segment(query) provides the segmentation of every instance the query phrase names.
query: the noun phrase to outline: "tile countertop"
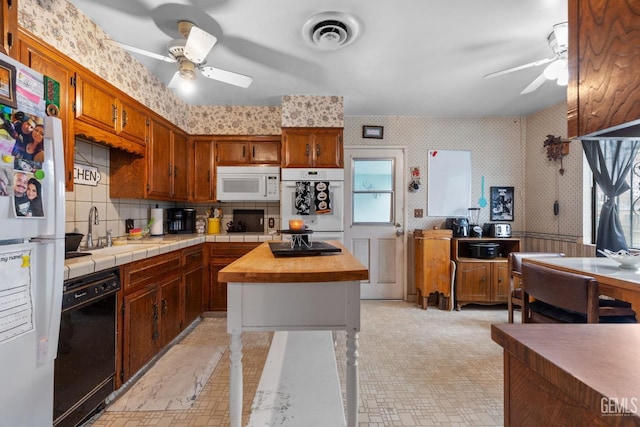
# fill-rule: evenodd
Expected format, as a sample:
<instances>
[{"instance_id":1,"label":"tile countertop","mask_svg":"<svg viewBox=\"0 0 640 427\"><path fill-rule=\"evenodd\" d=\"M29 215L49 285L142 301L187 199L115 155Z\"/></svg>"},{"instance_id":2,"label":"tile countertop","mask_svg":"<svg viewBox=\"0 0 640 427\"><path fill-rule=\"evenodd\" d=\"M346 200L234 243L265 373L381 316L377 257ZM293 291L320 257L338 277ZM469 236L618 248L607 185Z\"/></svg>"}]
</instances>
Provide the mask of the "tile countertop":
<instances>
[{"instance_id":1,"label":"tile countertop","mask_svg":"<svg viewBox=\"0 0 640 427\"><path fill-rule=\"evenodd\" d=\"M64 280L71 279L106 269L111 268L184 248L206 242L262 242L281 239L280 234L235 233L228 234L224 233L219 235L201 234L172 234L156 237L149 237L138 240L128 240L126 245L120 245L87 251L92 255L66 259L65 263Z\"/></svg>"}]
</instances>

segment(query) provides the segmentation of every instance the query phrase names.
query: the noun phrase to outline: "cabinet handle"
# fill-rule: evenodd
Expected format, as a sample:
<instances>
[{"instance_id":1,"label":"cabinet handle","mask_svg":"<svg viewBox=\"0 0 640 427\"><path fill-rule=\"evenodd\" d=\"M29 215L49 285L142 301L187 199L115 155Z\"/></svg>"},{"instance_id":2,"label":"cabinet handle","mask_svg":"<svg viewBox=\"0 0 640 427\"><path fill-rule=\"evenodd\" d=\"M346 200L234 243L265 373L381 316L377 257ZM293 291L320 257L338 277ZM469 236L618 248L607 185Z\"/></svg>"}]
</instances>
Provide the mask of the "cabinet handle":
<instances>
[{"instance_id":1,"label":"cabinet handle","mask_svg":"<svg viewBox=\"0 0 640 427\"><path fill-rule=\"evenodd\" d=\"M176 166L174 166L174 177L177 177L177 173L178 167Z\"/></svg>"},{"instance_id":2,"label":"cabinet handle","mask_svg":"<svg viewBox=\"0 0 640 427\"><path fill-rule=\"evenodd\" d=\"M310 148L309 144L306 144L306 156L309 156L310 152Z\"/></svg>"},{"instance_id":3,"label":"cabinet handle","mask_svg":"<svg viewBox=\"0 0 640 427\"><path fill-rule=\"evenodd\" d=\"M252 156L254 159L256 154L255 151L255 146L253 146L252 149Z\"/></svg>"},{"instance_id":4,"label":"cabinet handle","mask_svg":"<svg viewBox=\"0 0 640 427\"><path fill-rule=\"evenodd\" d=\"M162 299L162 314L165 315L167 313L168 309L168 304L166 300L167 299Z\"/></svg>"},{"instance_id":5,"label":"cabinet handle","mask_svg":"<svg viewBox=\"0 0 640 427\"><path fill-rule=\"evenodd\" d=\"M207 173L207 182L210 183L210 170L208 170Z\"/></svg>"},{"instance_id":6,"label":"cabinet handle","mask_svg":"<svg viewBox=\"0 0 640 427\"><path fill-rule=\"evenodd\" d=\"M246 146L243 146L243 152L242 157L245 158L246 156Z\"/></svg>"},{"instance_id":7,"label":"cabinet handle","mask_svg":"<svg viewBox=\"0 0 640 427\"><path fill-rule=\"evenodd\" d=\"M317 145L316 148L316 156L319 157L320 155L320 145Z\"/></svg>"},{"instance_id":8,"label":"cabinet handle","mask_svg":"<svg viewBox=\"0 0 640 427\"><path fill-rule=\"evenodd\" d=\"M125 128L127 124L127 111L123 109L122 114L122 128Z\"/></svg>"},{"instance_id":9,"label":"cabinet handle","mask_svg":"<svg viewBox=\"0 0 640 427\"><path fill-rule=\"evenodd\" d=\"M115 124L117 120L117 108L115 104L112 104L112 120Z\"/></svg>"},{"instance_id":10,"label":"cabinet handle","mask_svg":"<svg viewBox=\"0 0 640 427\"><path fill-rule=\"evenodd\" d=\"M185 291L185 299L186 299L190 298L190 286L186 286Z\"/></svg>"}]
</instances>

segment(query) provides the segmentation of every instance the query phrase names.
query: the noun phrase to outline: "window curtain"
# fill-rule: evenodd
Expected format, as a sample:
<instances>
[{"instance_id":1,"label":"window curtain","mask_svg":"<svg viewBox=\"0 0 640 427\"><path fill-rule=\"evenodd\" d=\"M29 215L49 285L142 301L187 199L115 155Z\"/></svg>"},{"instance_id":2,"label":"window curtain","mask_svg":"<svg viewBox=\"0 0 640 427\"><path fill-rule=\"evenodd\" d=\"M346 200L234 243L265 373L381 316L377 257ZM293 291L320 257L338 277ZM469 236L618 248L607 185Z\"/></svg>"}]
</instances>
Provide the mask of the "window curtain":
<instances>
[{"instance_id":1,"label":"window curtain","mask_svg":"<svg viewBox=\"0 0 640 427\"><path fill-rule=\"evenodd\" d=\"M630 189L626 179L640 146L640 141L602 140L582 140L582 146L591 170L598 186L605 195L606 199L602 207L598 224L596 240L596 250L608 249L612 251L628 250L628 248L620 220L617 202L617 197ZM597 256L603 256L597 251Z\"/></svg>"}]
</instances>

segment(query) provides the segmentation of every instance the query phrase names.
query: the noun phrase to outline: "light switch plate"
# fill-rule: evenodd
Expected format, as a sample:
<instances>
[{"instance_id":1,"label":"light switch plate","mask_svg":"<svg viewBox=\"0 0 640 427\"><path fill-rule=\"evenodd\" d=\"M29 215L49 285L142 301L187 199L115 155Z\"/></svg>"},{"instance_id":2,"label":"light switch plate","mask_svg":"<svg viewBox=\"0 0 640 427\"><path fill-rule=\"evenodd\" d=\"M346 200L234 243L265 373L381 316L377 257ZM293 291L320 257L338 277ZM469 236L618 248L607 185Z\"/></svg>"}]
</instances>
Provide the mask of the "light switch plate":
<instances>
[{"instance_id":1,"label":"light switch plate","mask_svg":"<svg viewBox=\"0 0 640 427\"><path fill-rule=\"evenodd\" d=\"M414 218L422 218L423 216L423 209L414 209Z\"/></svg>"}]
</instances>

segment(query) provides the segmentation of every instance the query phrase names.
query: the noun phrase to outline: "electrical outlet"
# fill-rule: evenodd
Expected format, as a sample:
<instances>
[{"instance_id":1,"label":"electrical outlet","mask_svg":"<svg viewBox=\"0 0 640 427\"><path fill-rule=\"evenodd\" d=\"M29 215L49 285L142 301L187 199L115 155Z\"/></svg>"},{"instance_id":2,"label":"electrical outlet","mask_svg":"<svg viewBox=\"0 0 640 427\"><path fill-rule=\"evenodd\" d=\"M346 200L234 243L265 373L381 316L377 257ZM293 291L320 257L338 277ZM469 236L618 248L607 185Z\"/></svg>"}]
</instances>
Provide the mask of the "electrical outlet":
<instances>
[{"instance_id":1,"label":"electrical outlet","mask_svg":"<svg viewBox=\"0 0 640 427\"><path fill-rule=\"evenodd\" d=\"M275 226L275 219L273 217L269 217L271 218L268 218L268 227L270 228L274 228Z\"/></svg>"},{"instance_id":2,"label":"electrical outlet","mask_svg":"<svg viewBox=\"0 0 640 427\"><path fill-rule=\"evenodd\" d=\"M423 216L423 209L414 209L414 218L422 218Z\"/></svg>"}]
</instances>

